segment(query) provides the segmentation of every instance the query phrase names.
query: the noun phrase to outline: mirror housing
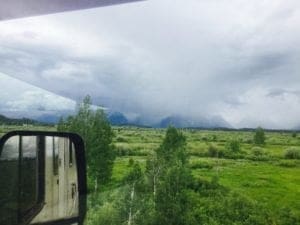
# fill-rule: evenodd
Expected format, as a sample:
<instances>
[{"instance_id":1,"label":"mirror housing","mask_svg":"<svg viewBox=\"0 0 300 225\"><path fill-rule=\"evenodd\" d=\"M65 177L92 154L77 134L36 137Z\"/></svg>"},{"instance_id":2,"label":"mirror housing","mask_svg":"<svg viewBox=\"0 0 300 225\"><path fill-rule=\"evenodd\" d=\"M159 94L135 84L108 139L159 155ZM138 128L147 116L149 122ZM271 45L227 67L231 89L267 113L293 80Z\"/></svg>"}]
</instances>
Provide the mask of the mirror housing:
<instances>
[{"instance_id":1,"label":"mirror housing","mask_svg":"<svg viewBox=\"0 0 300 225\"><path fill-rule=\"evenodd\" d=\"M82 138L78 135L73 133L55 132L27 131L14 131L6 134L0 140L0 225L51 224L83 224L86 211L86 196L87 192L86 179L86 167L84 145Z\"/></svg>"}]
</instances>

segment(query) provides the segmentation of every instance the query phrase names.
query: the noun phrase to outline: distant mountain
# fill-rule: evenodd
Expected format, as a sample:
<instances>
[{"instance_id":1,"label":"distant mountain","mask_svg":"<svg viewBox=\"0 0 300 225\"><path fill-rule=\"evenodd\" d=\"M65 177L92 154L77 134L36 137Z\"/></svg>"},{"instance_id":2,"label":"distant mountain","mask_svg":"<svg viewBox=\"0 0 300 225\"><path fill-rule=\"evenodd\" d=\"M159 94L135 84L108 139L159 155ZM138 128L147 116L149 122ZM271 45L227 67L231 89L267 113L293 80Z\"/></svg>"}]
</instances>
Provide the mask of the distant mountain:
<instances>
[{"instance_id":1,"label":"distant mountain","mask_svg":"<svg viewBox=\"0 0 300 225\"><path fill-rule=\"evenodd\" d=\"M30 119L26 118L17 119L13 118L9 118L5 116L1 115L0 116L0 124L11 125L21 125L25 124L29 125L27 124L36 125L40 125L41 123L35 120Z\"/></svg>"},{"instance_id":2,"label":"distant mountain","mask_svg":"<svg viewBox=\"0 0 300 225\"><path fill-rule=\"evenodd\" d=\"M118 112L114 112L108 115L108 119L112 125L125 125L129 124L129 122L127 118L122 113Z\"/></svg>"},{"instance_id":3,"label":"distant mountain","mask_svg":"<svg viewBox=\"0 0 300 225\"><path fill-rule=\"evenodd\" d=\"M58 123L59 120L61 116L54 114L53 115L49 114L46 114L42 115L36 118L36 120L43 123L54 124Z\"/></svg>"},{"instance_id":4,"label":"distant mountain","mask_svg":"<svg viewBox=\"0 0 300 225\"><path fill-rule=\"evenodd\" d=\"M75 112L67 111L66 112L54 113L53 114L49 113L41 115L35 118L37 120L46 123L54 124L58 123L58 122L61 117L65 118L74 113ZM128 120L125 115L120 112L109 112L107 115L107 117L109 121L112 125L125 125L129 124Z\"/></svg>"},{"instance_id":5,"label":"distant mountain","mask_svg":"<svg viewBox=\"0 0 300 225\"><path fill-rule=\"evenodd\" d=\"M297 126L292 130L299 131L300 131L300 125L298 126Z\"/></svg>"},{"instance_id":6,"label":"distant mountain","mask_svg":"<svg viewBox=\"0 0 300 225\"><path fill-rule=\"evenodd\" d=\"M230 124L228 123L221 117L202 118L194 119L189 118L180 116L170 116L161 120L157 127L164 128L165 128L171 125L172 126L179 128L227 128L231 128Z\"/></svg>"},{"instance_id":7,"label":"distant mountain","mask_svg":"<svg viewBox=\"0 0 300 225\"><path fill-rule=\"evenodd\" d=\"M185 118L178 116L170 116L161 120L158 126L158 127L163 128L165 128L169 126L173 126L179 128L187 127L191 127L193 126L192 122Z\"/></svg>"},{"instance_id":8,"label":"distant mountain","mask_svg":"<svg viewBox=\"0 0 300 225\"><path fill-rule=\"evenodd\" d=\"M155 122L155 120L149 120L149 118L139 116L133 120L129 120L123 113L119 112L108 112L107 117L109 121L112 125L122 126L125 125L142 127L146 127L165 128L171 125L178 128L232 128L232 126L228 123L221 117L216 116L207 118L203 117L195 118L186 117L178 115L169 116ZM31 112L30 114L25 112L13 115L13 117L22 119L12 119L2 115L0 115L0 124L22 125L23 124L55 124L59 121L60 117L64 117L64 118L75 113L72 111L60 111L58 112L49 112L41 114L40 112ZM25 116L26 118L21 118ZM31 118L29 119L27 117Z\"/></svg>"}]
</instances>

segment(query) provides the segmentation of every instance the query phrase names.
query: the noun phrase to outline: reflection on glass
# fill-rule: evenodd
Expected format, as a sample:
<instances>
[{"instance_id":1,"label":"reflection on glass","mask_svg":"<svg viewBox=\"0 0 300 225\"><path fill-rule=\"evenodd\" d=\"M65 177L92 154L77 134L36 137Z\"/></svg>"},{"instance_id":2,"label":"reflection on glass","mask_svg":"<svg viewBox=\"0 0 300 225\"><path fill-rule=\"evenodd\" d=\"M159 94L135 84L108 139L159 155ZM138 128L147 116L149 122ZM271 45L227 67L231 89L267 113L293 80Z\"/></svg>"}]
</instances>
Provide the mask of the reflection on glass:
<instances>
[{"instance_id":1,"label":"reflection on glass","mask_svg":"<svg viewBox=\"0 0 300 225\"><path fill-rule=\"evenodd\" d=\"M18 214L18 186L19 176L18 172L19 162L19 138L20 137L16 136L9 139L5 144L2 152L0 156L0 197L1 195L0 202L0 224L13 225L17 224Z\"/></svg>"},{"instance_id":2,"label":"reflection on glass","mask_svg":"<svg viewBox=\"0 0 300 225\"><path fill-rule=\"evenodd\" d=\"M20 204L21 216L25 215L36 205L37 201L37 197L38 189L37 191L38 178L37 152L38 148L37 141L37 137L23 136L25 137L21 137L21 142L22 156L20 172L21 174L20 186L21 186L20 194L20 198L21 206Z\"/></svg>"},{"instance_id":3,"label":"reflection on glass","mask_svg":"<svg viewBox=\"0 0 300 225\"><path fill-rule=\"evenodd\" d=\"M77 169L74 144L67 138L59 137L46 137L45 142L45 151L46 155L45 166L45 203L46 203L44 207L37 217L31 223L41 223L55 220L71 218L78 216L78 192Z\"/></svg>"},{"instance_id":4,"label":"reflection on glass","mask_svg":"<svg viewBox=\"0 0 300 225\"><path fill-rule=\"evenodd\" d=\"M77 168L74 145L68 138L56 137L24 136L15 136L8 139L4 146L0 156L0 225L16 225L25 221L33 216L35 216L31 223L40 223L69 218L78 216L79 208ZM45 179L39 180L39 174L45 174ZM41 191L45 186L45 196L41 195ZM41 201L45 204L39 209Z\"/></svg>"},{"instance_id":5,"label":"reflection on glass","mask_svg":"<svg viewBox=\"0 0 300 225\"><path fill-rule=\"evenodd\" d=\"M58 150L59 152L58 145L58 138L53 137L51 138L52 140L52 146L50 148L52 149L52 153L53 157L52 156L53 166L53 175L58 175L59 161L59 157L58 152L59 154Z\"/></svg>"}]
</instances>

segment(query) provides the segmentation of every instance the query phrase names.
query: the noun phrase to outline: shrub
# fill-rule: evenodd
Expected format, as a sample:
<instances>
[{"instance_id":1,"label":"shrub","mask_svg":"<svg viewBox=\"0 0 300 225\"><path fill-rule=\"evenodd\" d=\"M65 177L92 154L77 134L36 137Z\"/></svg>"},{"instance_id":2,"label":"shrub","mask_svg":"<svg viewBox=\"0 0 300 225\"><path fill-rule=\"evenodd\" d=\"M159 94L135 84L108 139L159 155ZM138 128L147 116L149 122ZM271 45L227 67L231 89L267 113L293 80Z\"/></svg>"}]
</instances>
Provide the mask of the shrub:
<instances>
[{"instance_id":1,"label":"shrub","mask_svg":"<svg viewBox=\"0 0 300 225\"><path fill-rule=\"evenodd\" d=\"M292 168L297 166L297 163L295 161L291 161L290 160L286 161L280 161L278 164L279 166L288 168Z\"/></svg>"},{"instance_id":2,"label":"shrub","mask_svg":"<svg viewBox=\"0 0 300 225\"><path fill-rule=\"evenodd\" d=\"M271 160L271 157L267 155L249 155L251 156L247 156L246 158L253 161L267 161Z\"/></svg>"},{"instance_id":3,"label":"shrub","mask_svg":"<svg viewBox=\"0 0 300 225\"><path fill-rule=\"evenodd\" d=\"M256 156L261 156L266 154L263 148L259 147L253 147L251 150L252 154Z\"/></svg>"},{"instance_id":4,"label":"shrub","mask_svg":"<svg viewBox=\"0 0 300 225\"><path fill-rule=\"evenodd\" d=\"M134 159L132 158L130 158L128 162L128 164L131 168L134 164Z\"/></svg>"},{"instance_id":5,"label":"shrub","mask_svg":"<svg viewBox=\"0 0 300 225\"><path fill-rule=\"evenodd\" d=\"M251 144L253 143L253 140L249 138L247 138L243 140L244 143Z\"/></svg>"},{"instance_id":6,"label":"shrub","mask_svg":"<svg viewBox=\"0 0 300 225\"><path fill-rule=\"evenodd\" d=\"M247 157L247 159L255 161L269 161L271 158L265 151L263 148L259 147L253 147L251 150L251 155Z\"/></svg>"},{"instance_id":7,"label":"shrub","mask_svg":"<svg viewBox=\"0 0 300 225\"><path fill-rule=\"evenodd\" d=\"M295 147L291 147L287 149L286 150L284 154L284 158L289 159L300 159L300 148Z\"/></svg>"},{"instance_id":8,"label":"shrub","mask_svg":"<svg viewBox=\"0 0 300 225\"><path fill-rule=\"evenodd\" d=\"M233 152L239 152L240 150L240 142L237 140L232 140L226 144L226 149Z\"/></svg>"},{"instance_id":9,"label":"shrub","mask_svg":"<svg viewBox=\"0 0 300 225\"><path fill-rule=\"evenodd\" d=\"M212 137L212 141L217 141L217 136L214 134Z\"/></svg>"},{"instance_id":10,"label":"shrub","mask_svg":"<svg viewBox=\"0 0 300 225\"><path fill-rule=\"evenodd\" d=\"M190 163L190 168L193 169L212 169L213 167L214 166L210 163L206 162L201 162L198 161Z\"/></svg>"},{"instance_id":11,"label":"shrub","mask_svg":"<svg viewBox=\"0 0 300 225\"><path fill-rule=\"evenodd\" d=\"M202 157L206 157L207 155L207 153L202 151L193 151L189 150L188 153L189 155L193 156Z\"/></svg>"},{"instance_id":12,"label":"shrub","mask_svg":"<svg viewBox=\"0 0 300 225\"><path fill-rule=\"evenodd\" d=\"M295 225L299 225L300 223L300 215L298 215L295 213L289 208L285 207L286 208L282 208L279 213L279 224L282 225L291 225L291 224Z\"/></svg>"},{"instance_id":13,"label":"shrub","mask_svg":"<svg viewBox=\"0 0 300 225\"><path fill-rule=\"evenodd\" d=\"M116 138L116 142L129 142L126 140L127 139L121 136L119 136Z\"/></svg>"},{"instance_id":14,"label":"shrub","mask_svg":"<svg viewBox=\"0 0 300 225\"><path fill-rule=\"evenodd\" d=\"M217 147L218 146L216 146L212 144L210 144L208 148L208 152L207 153L209 157L218 157L218 153L219 151Z\"/></svg>"},{"instance_id":15,"label":"shrub","mask_svg":"<svg viewBox=\"0 0 300 225\"><path fill-rule=\"evenodd\" d=\"M207 150L206 155L206 156L211 157L223 158L225 155L224 151L223 150L218 148L216 145L212 144L210 144Z\"/></svg>"},{"instance_id":16,"label":"shrub","mask_svg":"<svg viewBox=\"0 0 300 225\"><path fill-rule=\"evenodd\" d=\"M225 158L234 159L243 159L245 158L245 154L243 154L240 152L234 152L231 150L226 149L223 153L223 157Z\"/></svg>"},{"instance_id":17,"label":"shrub","mask_svg":"<svg viewBox=\"0 0 300 225\"><path fill-rule=\"evenodd\" d=\"M264 128L258 127L255 132L254 139L254 143L258 145L264 145L265 143L265 133L263 129Z\"/></svg>"},{"instance_id":18,"label":"shrub","mask_svg":"<svg viewBox=\"0 0 300 225\"><path fill-rule=\"evenodd\" d=\"M201 140L207 142L208 140L209 139L205 136L204 136L200 139L203 139Z\"/></svg>"}]
</instances>

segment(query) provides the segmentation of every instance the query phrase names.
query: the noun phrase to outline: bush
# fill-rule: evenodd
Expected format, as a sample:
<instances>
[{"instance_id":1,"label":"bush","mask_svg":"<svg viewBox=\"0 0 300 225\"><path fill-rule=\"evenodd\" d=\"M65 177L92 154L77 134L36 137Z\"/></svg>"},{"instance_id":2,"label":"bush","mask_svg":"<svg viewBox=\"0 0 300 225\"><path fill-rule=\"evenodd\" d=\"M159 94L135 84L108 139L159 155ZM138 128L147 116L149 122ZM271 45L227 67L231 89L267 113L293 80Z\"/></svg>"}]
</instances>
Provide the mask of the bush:
<instances>
[{"instance_id":1,"label":"bush","mask_svg":"<svg viewBox=\"0 0 300 225\"><path fill-rule=\"evenodd\" d=\"M121 147L117 147L116 150L116 155L119 156L130 156L134 155L134 152L130 149L125 148L120 146Z\"/></svg>"},{"instance_id":2,"label":"bush","mask_svg":"<svg viewBox=\"0 0 300 225\"><path fill-rule=\"evenodd\" d=\"M300 159L300 148L295 147L291 147L287 149L286 150L284 156L284 158L289 159Z\"/></svg>"},{"instance_id":3,"label":"bush","mask_svg":"<svg viewBox=\"0 0 300 225\"><path fill-rule=\"evenodd\" d=\"M282 208L279 213L279 224L282 225L300 225L300 215L298 215L295 213L289 208L285 207L286 208Z\"/></svg>"},{"instance_id":4,"label":"bush","mask_svg":"<svg viewBox=\"0 0 300 225\"><path fill-rule=\"evenodd\" d=\"M221 158L225 156L223 155L225 155L223 150L218 148L216 145L212 144L210 144L207 151L207 156L210 157L214 157Z\"/></svg>"},{"instance_id":5,"label":"bush","mask_svg":"<svg viewBox=\"0 0 300 225\"><path fill-rule=\"evenodd\" d=\"M253 140L249 138L247 138L243 140L244 143L251 144L253 143Z\"/></svg>"},{"instance_id":6,"label":"bush","mask_svg":"<svg viewBox=\"0 0 300 225\"><path fill-rule=\"evenodd\" d=\"M207 142L208 140L209 139L205 136L204 136L200 139L203 141Z\"/></svg>"},{"instance_id":7,"label":"bush","mask_svg":"<svg viewBox=\"0 0 300 225\"><path fill-rule=\"evenodd\" d=\"M245 154L244 154L240 152L234 152L231 150L226 149L223 153L224 157L223 155L224 158L233 159L243 159L245 158Z\"/></svg>"},{"instance_id":8,"label":"bush","mask_svg":"<svg viewBox=\"0 0 300 225\"><path fill-rule=\"evenodd\" d=\"M226 149L233 152L239 152L240 150L240 142L237 140L232 140L226 144Z\"/></svg>"},{"instance_id":9,"label":"bush","mask_svg":"<svg viewBox=\"0 0 300 225\"><path fill-rule=\"evenodd\" d=\"M202 157L206 157L207 155L207 153L202 151L193 151L189 150L188 154L191 156Z\"/></svg>"},{"instance_id":10,"label":"bush","mask_svg":"<svg viewBox=\"0 0 300 225\"><path fill-rule=\"evenodd\" d=\"M280 161L278 164L279 166L288 168L292 168L297 167L297 163L294 161L288 160L286 161Z\"/></svg>"},{"instance_id":11,"label":"bush","mask_svg":"<svg viewBox=\"0 0 300 225\"><path fill-rule=\"evenodd\" d=\"M210 144L208 148L208 152L207 153L209 157L218 157L218 153L219 151L217 147L218 146L216 146L212 144Z\"/></svg>"},{"instance_id":12,"label":"bush","mask_svg":"<svg viewBox=\"0 0 300 225\"><path fill-rule=\"evenodd\" d=\"M251 150L252 154L256 156L261 156L266 154L263 148L259 147L253 147Z\"/></svg>"},{"instance_id":13,"label":"bush","mask_svg":"<svg viewBox=\"0 0 300 225\"><path fill-rule=\"evenodd\" d=\"M263 129L264 128L258 127L255 132L254 139L254 143L258 145L264 145L265 143L265 133Z\"/></svg>"},{"instance_id":14,"label":"bush","mask_svg":"<svg viewBox=\"0 0 300 225\"><path fill-rule=\"evenodd\" d=\"M263 148L259 147L253 147L251 150L251 155L246 157L248 158L247 159L255 161L267 161L271 160L271 157L267 154Z\"/></svg>"},{"instance_id":15,"label":"bush","mask_svg":"<svg viewBox=\"0 0 300 225\"><path fill-rule=\"evenodd\" d=\"M128 166L132 167L134 164L134 159L132 158L130 158L128 162Z\"/></svg>"},{"instance_id":16,"label":"bush","mask_svg":"<svg viewBox=\"0 0 300 225\"><path fill-rule=\"evenodd\" d=\"M212 141L217 141L217 136L214 134L212 137Z\"/></svg>"},{"instance_id":17,"label":"bush","mask_svg":"<svg viewBox=\"0 0 300 225\"><path fill-rule=\"evenodd\" d=\"M206 162L201 162L198 161L190 163L190 166L188 166L192 169L212 169L213 167L214 166L210 163Z\"/></svg>"},{"instance_id":18,"label":"bush","mask_svg":"<svg viewBox=\"0 0 300 225\"><path fill-rule=\"evenodd\" d=\"M127 139L121 136L119 136L116 138L116 142L129 142L126 140Z\"/></svg>"},{"instance_id":19,"label":"bush","mask_svg":"<svg viewBox=\"0 0 300 225\"><path fill-rule=\"evenodd\" d=\"M271 157L267 155L257 155L259 156L255 155L251 155L246 157L248 160L257 161L267 161L271 160Z\"/></svg>"},{"instance_id":20,"label":"bush","mask_svg":"<svg viewBox=\"0 0 300 225\"><path fill-rule=\"evenodd\" d=\"M263 205L239 194L235 193L228 193L224 192L219 193L216 191L211 190L212 194L207 197L202 195L197 202L197 206L193 211L193 215L196 219L196 222L193 224L218 225L265 225L276 224L278 223L269 220L270 216L267 210L264 209ZM205 189L202 186L200 189L201 190Z\"/></svg>"}]
</instances>

